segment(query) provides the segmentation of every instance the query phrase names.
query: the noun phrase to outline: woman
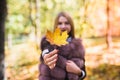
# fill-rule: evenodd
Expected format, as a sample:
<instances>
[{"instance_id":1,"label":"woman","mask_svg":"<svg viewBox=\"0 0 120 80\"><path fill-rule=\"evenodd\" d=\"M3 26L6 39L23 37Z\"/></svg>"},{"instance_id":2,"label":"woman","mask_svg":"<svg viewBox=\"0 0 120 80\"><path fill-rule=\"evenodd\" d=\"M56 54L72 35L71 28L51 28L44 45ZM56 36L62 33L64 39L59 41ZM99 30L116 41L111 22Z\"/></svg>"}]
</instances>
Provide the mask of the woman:
<instances>
[{"instance_id":1,"label":"woman","mask_svg":"<svg viewBox=\"0 0 120 80\"><path fill-rule=\"evenodd\" d=\"M55 21L54 28L55 30L58 26L62 32L67 31L67 32L69 36L67 40L69 43L68 45L63 48L60 48L60 50L52 48L52 47L48 41L47 41L45 36L41 41L41 48L42 52L41 57L41 63L39 67L40 72L39 79L40 80L82 80L84 79L86 75L85 66L85 61L84 57L85 53L84 48L82 44L80 39L76 39L74 35L74 26L73 22L71 18L68 14L64 12L60 12L56 18ZM75 57L73 60L73 56ZM67 56L65 55L66 53L67 55ZM77 63L78 61L78 65ZM71 56L68 56L69 55Z\"/></svg>"}]
</instances>

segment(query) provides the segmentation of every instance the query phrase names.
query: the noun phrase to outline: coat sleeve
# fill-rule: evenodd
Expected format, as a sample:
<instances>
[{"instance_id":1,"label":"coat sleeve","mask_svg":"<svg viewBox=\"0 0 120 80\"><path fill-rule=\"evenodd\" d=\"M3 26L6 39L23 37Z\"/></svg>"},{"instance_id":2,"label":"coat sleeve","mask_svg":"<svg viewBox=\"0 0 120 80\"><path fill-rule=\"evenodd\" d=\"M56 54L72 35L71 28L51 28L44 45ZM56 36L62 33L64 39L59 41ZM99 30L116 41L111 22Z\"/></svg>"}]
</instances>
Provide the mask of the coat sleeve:
<instances>
[{"instance_id":1,"label":"coat sleeve","mask_svg":"<svg viewBox=\"0 0 120 80\"><path fill-rule=\"evenodd\" d=\"M79 75L80 80L83 80L86 76L85 61L85 60L78 58L72 58L72 61L74 61L78 67L82 70L80 77Z\"/></svg>"},{"instance_id":2,"label":"coat sleeve","mask_svg":"<svg viewBox=\"0 0 120 80\"><path fill-rule=\"evenodd\" d=\"M39 70L39 80L51 80L50 77L50 70L48 66L44 64L44 61L42 55L43 50L47 49L49 46L49 44L46 40L45 36L41 38L40 44L40 48L41 52L40 57Z\"/></svg>"},{"instance_id":3,"label":"coat sleeve","mask_svg":"<svg viewBox=\"0 0 120 80\"><path fill-rule=\"evenodd\" d=\"M82 66L80 66L80 68L82 71L80 77L79 75L80 79L81 80L83 80L86 76L86 70L85 66L86 68L85 63L85 49L82 43L82 40L80 40L80 49L78 50L81 50L81 55L82 55L81 59L82 59L80 62L80 64L82 64Z\"/></svg>"},{"instance_id":4,"label":"coat sleeve","mask_svg":"<svg viewBox=\"0 0 120 80\"><path fill-rule=\"evenodd\" d=\"M55 48L54 47L50 45L50 44L46 39L44 36L41 40L40 46L41 52L41 61L43 61L42 55L42 51L46 49L50 49L48 50L51 51ZM63 69L67 68L66 67L66 63L67 59L60 55L58 55L57 65L56 63L56 65Z\"/></svg>"},{"instance_id":5,"label":"coat sleeve","mask_svg":"<svg viewBox=\"0 0 120 80\"><path fill-rule=\"evenodd\" d=\"M41 39L40 46L41 53L40 56L40 60L43 61L42 52L46 49L50 50L49 51L49 52L53 50L55 48L51 45L49 45L51 44L47 41L45 36Z\"/></svg>"},{"instance_id":6,"label":"coat sleeve","mask_svg":"<svg viewBox=\"0 0 120 80\"><path fill-rule=\"evenodd\" d=\"M74 57L72 59L78 66L82 71L81 75L79 76L80 78L80 80L82 80L86 77L86 73L85 62L85 49L82 43L82 40L80 39L76 39L71 42L74 43L75 48L74 46L73 48L73 53L75 53L71 56ZM75 49L75 50L74 51L74 49Z\"/></svg>"},{"instance_id":7,"label":"coat sleeve","mask_svg":"<svg viewBox=\"0 0 120 80\"><path fill-rule=\"evenodd\" d=\"M55 48L51 45L49 45L51 44L47 41L45 35L41 40L40 44L40 48L42 52L44 49L49 49L49 51L51 51Z\"/></svg>"},{"instance_id":8,"label":"coat sleeve","mask_svg":"<svg viewBox=\"0 0 120 80\"><path fill-rule=\"evenodd\" d=\"M58 57L57 64L55 64L61 68L66 70L66 65L67 59L60 55L58 55Z\"/></svg>"}]
</instances>

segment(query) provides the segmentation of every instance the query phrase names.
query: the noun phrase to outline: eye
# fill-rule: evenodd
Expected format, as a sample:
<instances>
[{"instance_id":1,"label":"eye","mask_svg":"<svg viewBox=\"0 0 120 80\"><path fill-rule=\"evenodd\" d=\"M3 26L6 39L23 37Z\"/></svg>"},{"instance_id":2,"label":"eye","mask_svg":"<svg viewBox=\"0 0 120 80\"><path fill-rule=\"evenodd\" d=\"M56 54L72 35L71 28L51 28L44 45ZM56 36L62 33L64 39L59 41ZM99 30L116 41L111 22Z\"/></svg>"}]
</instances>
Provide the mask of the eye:
<instances>
[{"instance_id":1,"label":"eye","mask_svg":"<svg viewBox=\"0 0 120 80\"><path fill-rule=\"evenodd\" d=\"M63 23L59 22L58 21L58 25L61 25Z\"/></svg>"},{"instance_id":2,"label":"eye","mask_svg":"<svg viewBox=\"0 0 120 80\"><path fill-rule=\"evenodd\" d=\"M65 22L66 25L70 24L68 23L70 22Z\"/></svg>"}]
</instances>

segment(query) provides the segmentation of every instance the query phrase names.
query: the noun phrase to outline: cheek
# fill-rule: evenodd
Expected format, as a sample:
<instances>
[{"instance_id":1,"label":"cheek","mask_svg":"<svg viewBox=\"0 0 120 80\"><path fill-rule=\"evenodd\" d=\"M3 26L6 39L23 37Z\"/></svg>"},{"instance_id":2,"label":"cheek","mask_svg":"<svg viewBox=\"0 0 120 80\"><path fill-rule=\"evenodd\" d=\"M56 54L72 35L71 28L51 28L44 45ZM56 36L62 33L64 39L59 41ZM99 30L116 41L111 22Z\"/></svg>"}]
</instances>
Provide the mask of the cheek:
<instances>
[{"instance_id":1,"label":"cheek","mask_svg":"<svg viewBox=\"0 0 120 80\"><path fill-rule=\"evenodd\" d=\"M71 31L71 27L70 25L67 29L68 33Z\"/></svg>"},{"instance_id":2,"label":"cheek","mask_svg":"<svg viewBox=\"0 0 120 80\"><path fill-rule=\"evenodd\" d=\"M58 24L56 28L60 28L60 24L59 26Z\"/></svg>"}]
</instances>

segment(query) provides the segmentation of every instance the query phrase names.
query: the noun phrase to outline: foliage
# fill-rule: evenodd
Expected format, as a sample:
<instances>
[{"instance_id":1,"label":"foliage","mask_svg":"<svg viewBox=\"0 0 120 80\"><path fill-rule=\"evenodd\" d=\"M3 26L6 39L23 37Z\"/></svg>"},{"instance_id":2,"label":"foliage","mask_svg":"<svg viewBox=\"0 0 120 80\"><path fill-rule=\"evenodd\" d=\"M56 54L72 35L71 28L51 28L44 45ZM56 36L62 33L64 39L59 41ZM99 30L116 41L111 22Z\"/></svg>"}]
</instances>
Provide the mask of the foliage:
<instances>
[{"instance_id":1,"label":"foliage","mask_svg":"<svg viewBox=\"0 0 120 80\"><path fill-rule=\"evenodd\" d=\"M6 76L8 80L37 80L38 76L38 67L39 55L41 54L37 54L41 52L37 50L36 49L35 44L33 43L22 43L24 44L15 45L9 50L10 49L6 49L6 65L7 63L6 68Z\"/></svg>"},{"instance_id":2,"label":"foliage","mask_svg":"<svg viewBox=\"0 0 120 80\"><path fill-rule=\"evenodd\" d=\"M68 37L67 32L68 31L61 32L60 28L56 28L54 32L52 33L51 31L47 30L46 37L48 42L49 41L52 45L56 45L59 46L67 44L69 42L66 41Z\"/></svg>"},{"instance_id":3,"label":"foliage","mask_svg":"<svg viewBox=\"0 0 120 80\"><path fill-rule=\"evenodd\" d=\"M6 52L6 71L7 79L10 80L38 80L38 73L39 75L38 67L39 63L40 51L35 49L35 44L30 42L24 42L26 43L15 45L13 46L11 50L7 49L5 50ZM101 50L93 47L98 47L96 45L92 46L92 45L86 48L86 56L85 54L86 66L87 75L85 79L86 80L120 80L120 75L119 77L120 71L120 64L115 64L115 63L111 65L110 62L105 64L102 60L102 59L105 55L111 59L109 59L105 58L105 59L113 62L116 61L119 63L120 59L120 54L119 56L120 49L120 45L117 44L120 44L120 38L118 42L118 39L116 45L114 42L114 46L115 46L113 50L114 54L106 52L107 51L106 48ZM95 43L98 42L97 45L98 43L100 47L103 47L101 43L99 43L98 38ZM87 40L87 42L91 42L93 40ZM93 50L97 51L94 54ZM90 49L91 50L87 51L89 47ZM102 41L104 39L100 39L101 42ZM118 55L117 53L114 53L118 51ZM103 62L99 63L101 59L101 61ZM101 55L102 56L97 56L97 55ZM87 44L89 43L85 43L83 44ZM107 55L105 54L109 54L109 56ZM98 64L98 66L95 65ZM92 62L93 64L90 63ZM89 63L90 65L87 64Z\"/></svg>"},{"instance_id":4,"label":"foliage","mask_svg":"<svg viewBox=\"0 0 120 80\"><path fill-rule=\"evenodd\" d=\"M93 68L87 67L87 76L85 80L119 80L120 78L119 74L120 76L120 66L113 65L107 64L102 64L98 66L99 67Z\"/></svg>"},{"instance_id":5,"label":"foliage","mask_svg":"<svg viewBox=\"0 0 120 80\"><path fill-rule=\"evenodd\" d=\"M80 17L79 12L81 8L84 4L83 1L85 0L69 0L71 1L64 0L66 1L62 0L60 1L54 0L48 0L44 1L41 1L41 5L40 10L41 14L45 14L40 17L41 25L40 23L41 29L41 33L44 34L46 30L47 29L48 29L52 30L53 28L54 20L58 12L63 11L65 11L69 13L73 18L75 22L76 28L75 26L76 29L74 30L79 30L79 33L81 31L79 28ZM51 25L51 27L48 26ZM76 34L80 34L78 33L76 33Z\"/></svg>"},{"instance_id":6,"label":"foliage","mask_svg":"<svg viewBox=\"0 0 120 80\"><path fill-rule=\"evenodd\" d=\"M8 2L8 6L7 4L8 8L8 14L6 22L6 38L10 32L11 35L12 33L14 37L18 36L17 37L21 35L19 34L25 34L29 32L30 31L30 27L29 28L28 30L28 26L30 26L30 25L29 17L29 13L28 9L29 11L28 7L29 9L28 2L29 1L25 0L19 1L19 4L17 0L7 0Z\"/></svg>"},{"instance_id":7,"label":"foliage","mask_svg":"<svg viewBox=\"0 0 120 80\"><path fill-rule=\"evenodd\" d=\"M72 17L74 21L75 25L75 31L77 36L80 37L87 38L85 37L90 37L93 39L87 39L82 41L86 44L84 44L86 48L91 47L89 52L85 54L88 54L94 50L97 52L94 54L97 54L105 55L106 48L102 50L105 53L101 54L99 50L93 48L93 46L98 46L98 45L102 46L99 44L105 45L105 39L95 39L95 37L102 36L106 33L107 25L106 20L107 22L106 8L107 0L58 0L38 0L40 1L40 5L39 9L40 11L38 16L40 21L40 25L38 25L39 27L37 31L42 33L42 35L46 33L46 29L53 30L54 19L58 12L63 11L65 11L69 13ZM35 49L34 45L22 45L18 44L20 45L12 45L14 46L10 50L6 50L6 60L6 72L8 80L38 80L38 70L39 58L38 58L40 54L37 54L41 52L39 52ZM8 2L7 7L8 5L8 15L6 23L6 28L5 35L7 39L9 33L13 35L14 39L20 37L19 41L15 42L17 43L22 40L21 36L25 39L23 36L24 35L28 37L28 35L34 32L34 26L31 21L30 18L30 0L7 0ZM85 80L120 80L119 74L120 74L119 66L111 65L107 64L103 64L98 67L94 68L90 68L87 65L87 69L88 75ZM112 28L113 33L119 35L120 30L119 23L119 0L110 0L112 1L111 12L111 19L115 19L114 20L110 20L113 27ZM33 21L35 24L36 11L35 7L36 7L35 0L31 0L32 4L32 15ZM115 41L119 42L119 38L114 39L112 40ZM92 56L86 56L89 57L94 63L94 60L90 57ZM119 51L115 49L113 50L119 53ZM116 58L115 57L112 61L116 60ZM116 45L120 45L117 42ZM114 47L119 49L120 49L119 47ZM87 63L90 60L86 60ZM98 58L97 56L95 59ZM114 3L114 8L113 6ZM94 42L93 40L94 37Z\"/></svg>"},{"instance_id":8,"label":"foliage","mask_svg":"<svg viewBox=\"0 0 120 80\"><path fill-rule=\"evenodd\" d=\"M88 37L92 37L105 36L107 27L107 18L106 11L107 1L105 0L101 1L91 0L69 0L71 1L65 0L60 0L62 1L54 0L39 0L39 11L36 16L36 5L35 1L37 0L20 0L22 1L14 0L7 0L8 2L8 15L6 23L6 38L8 37L8 33L14 34L13 35L13 37L16 37L24 35L27 36L31 33L35 32L36 31L32 28L35 28L35 25L32 24L37 22L35 21L40 20L40 22L38 25L37 32L41 33L41 35L45 34L46 30L47 29L48 29L52 30L53 28L54 20L57 13L61 11L65 11L69 13L72 17L74 21L75 25L75 33L77 37L81 37L85 38ZM118 26L119 18L118 11L119 6L117 1L111 1L111 3L114 2L115 4L114 6L116 7L115 10L111 6L112 12L111 14L116 13L113 18L115 20L117 20L117 24L116 21L110 24L114 24L113 26L115 25L115 27L113 27L112 26L113 34L118 35L119 35L119 24ZM30 16L32 17L33 21L31 21ZM89 34L86 33L89 32ZM37 20L36 19L37 16ZM50 25L52 26L49 26Z\"/></svg>"}]
</instances>

